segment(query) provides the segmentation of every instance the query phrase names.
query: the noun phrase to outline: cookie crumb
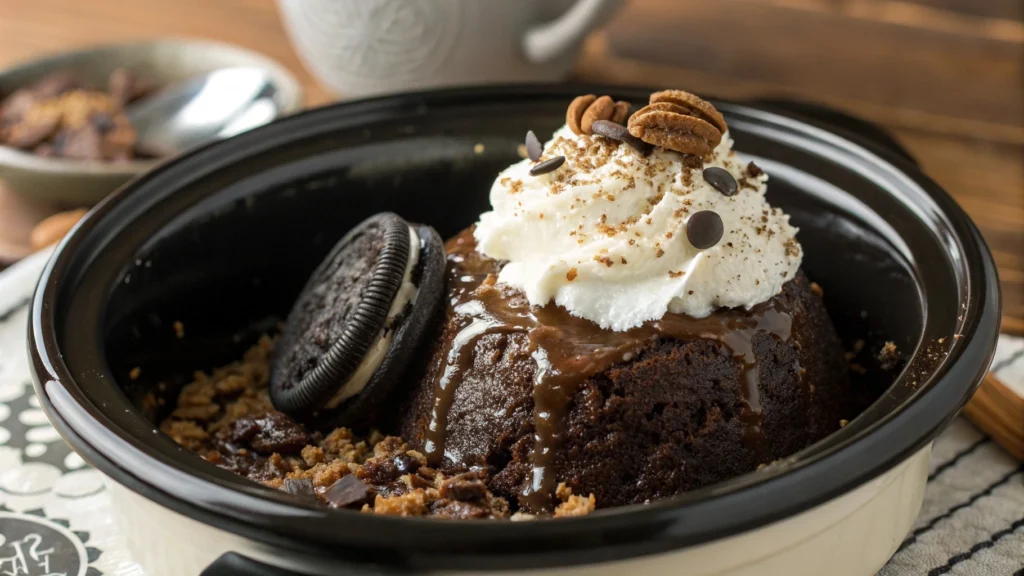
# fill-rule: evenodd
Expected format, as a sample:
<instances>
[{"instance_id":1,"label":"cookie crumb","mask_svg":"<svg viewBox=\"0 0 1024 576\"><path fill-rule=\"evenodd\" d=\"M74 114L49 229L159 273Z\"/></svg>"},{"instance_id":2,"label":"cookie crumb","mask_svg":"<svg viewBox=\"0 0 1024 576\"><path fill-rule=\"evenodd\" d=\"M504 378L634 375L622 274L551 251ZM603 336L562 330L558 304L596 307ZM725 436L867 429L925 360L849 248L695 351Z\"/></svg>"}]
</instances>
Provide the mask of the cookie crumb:
<instances>
[{"instance_id":1,"label":"cookie crumb","mask_svg":"<svg viewBox=\"0 0 1024 576\"><path fill-rule=\"evenodd\" d=\"M183 323L179 321L175 321L173 324L173 327L176 337L180 339L184 337L185 331Z\"/></svg>"},{"instance_id":2,"label":"cookie crumb","mask_svg":"<svg viewBox=\"0 0 1024 576\"><path fill-rule=\"evenodd\" d=\"M134 381L140 377L141 373L141 367L137 366L131 369L129 373L129 378Z\"/></svg>"},{"instance_id":3,"label":"cookie crumb","mask_svg":"<svg viewBox=\"0 0 1024 576\"><path fill-rule=\"evenodd\" d=\"M375 496L372 513L380 515L415 516L423 516L427 514L427 504L426 491L423 489L418 489L414 491L406 494L388 497L384 497L379 495Z\"/></svg>"},{"instance_id":4,"label":"cookie crumb","mask_svg":"<svg viewBox=\"0 0 1024 576\"><path fill-rule=\"evenodd\" d=\"M845 419L841 419L839 422L839 425L841 428L846 426L849 422L849 421Z\"/></svg>"},{"instance_id":5,"label":"cookie crumb","mask_svg":"<svg viewBox=\"0 0 1024 576\"><path fill-rule=\"evenodd\" d=\"M478 155L483 154L485 150L485 146L481 143L478 143L474 145L473 150L474 154Z\"/></svg>"},{"instance_id":6,"label":"cookie crumb","mask_svg":"<svg viewBox=\"0 0 1024 576\"><path fill-rule=\"evenodd\" d=\"M588 515L594 511L596 507L595 495L591 494L585 498L580 496L570 495L566 501L556 507L554 514L554 518L575 517Z\"/></svg>"},{"instance_id":7,"label":"cookie crumb","mask_svg":"<svg viewBox=\"0 0 1024 576\"><path fill-rule=\"evenodd\" d=\"M883 370L892 370L900 364L901 355L895 343L891 341L886 341L878 354L878 358L880 365Z\"/></svg>"},{"instance_id":8,"label":"cookie crumb","mask_svg":"<svg viewBox=\"0 0 1024 576\"><path fill-rule=\"evenodd\" d=\"M823 297L823 291L820 285L815 282L810 282L810 291L818 297L821 298Z\"/></svg>"},{"instance_id":9,"label":"cookie crumb","mask_svg":"<svg viewBox=\"0 0 1024 576\"><path fill-rule=\"evenodd\" d=\"M569 282L573 281L577 278L578 272L576 268L574 267L575 268L570 268L568 272L566 273L566 277Z\"/></svg>"}]
</instances>

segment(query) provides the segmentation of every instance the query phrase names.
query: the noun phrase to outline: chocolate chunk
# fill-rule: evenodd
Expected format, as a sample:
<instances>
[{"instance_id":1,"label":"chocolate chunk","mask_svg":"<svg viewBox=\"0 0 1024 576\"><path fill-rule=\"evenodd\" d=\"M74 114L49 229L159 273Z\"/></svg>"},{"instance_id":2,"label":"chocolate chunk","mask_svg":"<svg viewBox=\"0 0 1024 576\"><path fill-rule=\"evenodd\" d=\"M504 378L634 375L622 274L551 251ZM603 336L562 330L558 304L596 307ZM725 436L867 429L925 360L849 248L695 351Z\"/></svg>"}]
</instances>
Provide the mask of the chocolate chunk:
<instances>
[{"instance_id":1,"label":"chocolate chunk","mask_svg":"<svg viewBox=\"0 0 1024 576\"><path fill-rule=\"evenodd\" d=\"M365 503L373 494L373 489L353 474L350 474L343 477L330 486L323 495L325 500L330 506L338 508L348 507Z\"/></svg>"},{"instance_id":2,"label":"chocolate chunk","mask_svg":"<svg viewBox=\"0 0 1024 576\"><path fill-rule=\"evenodd\" d=\"M313 486L312 480L308 479L297 479L287 478L283 480L282 489L287 493L295 497L299 500L308 503L318 503Z\"/></svg>"},{"instance_id":3,"label":"chocolate chunk","mask_svg":"<svg viewBox=\"0 0 1024 576\"><path fill-rule=\"evenodd\" d=\"M686 222L686 232L689 242L695 247L703 250L714 246L722 239L724 232L724 226L721 217L715 212L708 210L696 212L689 217Z\"/></svg>"},{"instance_id":4,"label":"chocolate chunk","mask_svg":"<svg viewBox=\"0 0 1024 576\"><path fill-rule=\"evenodd\" d=\"M461 474L444 481L440 489L440 497L463 502L470 502L482 500L487 496L487 488L484 477L479 473L474 471Z\"/></svg>"},{"instance_id":5,"label":"chocolate chunk","mask_svg":"<svg viewBox=\"0 0 1024 576\"><path fill-rule=\"evenodd\" d=\"M490 508L462 501L442 500L432 505L430 511L430 515L438 518L442 518L460 520L485 519L495 517L494 513Z\"/></svg>"},{"instance_id":6,"label":"chocolate chunk","mask_svg":"<svg viewBox=\"0 0 1024 576\"><path fill-rule=\"evenodd\" d=\"M361 469L357 472L360 478L374 485L384 485L397 479L402 475L393 459L382 457L367 460L363 465Z\"/></svg>"},{"instance_id":7,"label":"chocolate chunk","mask_svg":"<svg viewBox=\"0 0 1024 576\"><path fill-rule=\"evenodd\" d=\"M420 465L420 462L415 458L406 454L399 454L393 458L392 462L397 472L402 475L416 472Z\"/></svg>"},{"instance_id":8,"label":"chocolate chunk","mask_svg":"<svg viewBox=\"0 0 1024 576\"><path fill-rule=\"evenodd\" d=\"M703 170L703 178L714 188L726 196L732 196L736 194L738 190L738 186L737 182L730 172L720 167L708 167Z\"/></svg>"},{"instance_id":9,"label":"chocolate chunk","mask_svg":"<svg viewBox=\"0 0 1024 576\"><path fill-rule=\"evenodd\" d=\"M308 435L302 427L285 415L279 412L271 412L260 416L241 418L232 422L226 433L229 440L235 443L246 444L253 450L263 453L279 453L283 454L298 453L309 441Z\"/></svg>"},{"instance_id":10,"label":"chocolate chunk","mask_svg":"<svg viewBox=\"0 0 1024 576\"><path fill-rule=\"evenodd\" d=\"M226 436L228 441L237 444L247 443L251 439L259 432L260 427L256 420L251 418L240 418L231 422L229 426L226 430Z\"/></svg>"},{"instance_id":11,"label":"chocolate chunk","mask_svg":"<svg viewBox=\"0 0 1024 576\"><path fill-rule=\"evenodd\" d=\"M747 164L746 170L746 174L750 177L755 178L764 174L763 170L752 161Z\"/></svg>"},{"instance_id":12,"label":"chocolate chunk","mask_svg":"<svg viewBox=\"0 0 1024 576\"><path fill-rule=\"evenodd\" d=\"M532 166L529 172L531 175L536 176L555 171L565 162L565 156L558 156Z\"/></svg>"},{"instance_id":13,"label":"chocolate chunk","mask_svg":"<svg viewBox=\"0 0 1024 576\"><path fill-rule=\"evenodd\" d=\"M543 151L542 146L532 129L526 133L525 143L528 156L530 160L536 162L541 156Z\"/></svg>"},{"instance_id":14,"label":"chocolate chunk","mask_svg":"<svg viewBox=\"0 0 1024 576\"><path fill-rule=\"evenodd\" d=\"M605 120L597 120L592 124L591 129L594 135L610 138L628 144L642 154L648 154L653 148L653 146L630 134L626 127L613 121Z\"/></svg>"}]
</instances>

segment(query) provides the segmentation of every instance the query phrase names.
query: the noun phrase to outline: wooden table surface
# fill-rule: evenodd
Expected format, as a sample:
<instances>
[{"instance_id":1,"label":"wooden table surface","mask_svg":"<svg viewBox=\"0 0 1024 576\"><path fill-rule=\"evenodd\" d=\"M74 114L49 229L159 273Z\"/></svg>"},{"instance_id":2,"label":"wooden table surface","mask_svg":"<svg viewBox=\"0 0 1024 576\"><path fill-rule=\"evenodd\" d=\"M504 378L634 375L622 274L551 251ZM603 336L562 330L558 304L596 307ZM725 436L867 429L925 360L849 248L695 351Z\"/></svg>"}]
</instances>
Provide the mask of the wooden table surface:
<instances>
[{"instance_id":1,"label":"wooden table surface","mask_svg":"<svg viewBox=\"0 0 1024 576\"><path fill-rule=\"evenodd\" d=\"M998 262L1003 290L1005 331L1024 333L1024 18L1024 3L1016 0L660 0L633 0L611 24L588 41L575 76L587 81L679 87L727 98L779 95L819 101L871 120L889 129L919 160L927 172L954 195L980 226ZM273 0L141 0L133 3L110 0L0 0L0 68L45 54L89 45L168 36L206 37L234 43L266 54L293 70L303 84L310 107L335 98L307 73L288 43ZM30 227L57 207L16 198L0 189L0 259L24 252Z\"/></svg>"}]
</instances>

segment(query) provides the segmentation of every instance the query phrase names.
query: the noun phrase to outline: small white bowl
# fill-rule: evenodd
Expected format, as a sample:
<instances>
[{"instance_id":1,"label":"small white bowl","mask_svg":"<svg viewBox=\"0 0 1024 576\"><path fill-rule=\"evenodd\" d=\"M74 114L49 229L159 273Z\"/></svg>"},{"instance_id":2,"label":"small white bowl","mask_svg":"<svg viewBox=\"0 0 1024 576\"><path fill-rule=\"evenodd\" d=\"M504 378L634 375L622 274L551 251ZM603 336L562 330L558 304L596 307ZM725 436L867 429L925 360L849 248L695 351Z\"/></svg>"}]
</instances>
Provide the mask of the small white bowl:
<instances>
[{"instance_id":1,"label":"small white bowl","mask_svg":"<svg viewBox=\"0 0 1024 576\"><path fill-rule=\"evenodd\" d=\"M125 67L138 73L146 80L160 86L225 67L240 66L260 67L266 70L278 91L276 102L281 116L298 111L303 101L302 90L296 78L282 65L258 53L235 46L211 41L184 39L165 39L144 42L103 46L61 53L24 63L0 72L0 96L5 96L22 87L32 84L50 73L70 69L88 83L104 87L111 72L119 67ZM157 165L162 159L135 160L124 162L104 162L45 157L0 144L0 178L8 189L26 196L58 201L71 205L92 205L133 177Z\"/></svg>"}]
</instances>

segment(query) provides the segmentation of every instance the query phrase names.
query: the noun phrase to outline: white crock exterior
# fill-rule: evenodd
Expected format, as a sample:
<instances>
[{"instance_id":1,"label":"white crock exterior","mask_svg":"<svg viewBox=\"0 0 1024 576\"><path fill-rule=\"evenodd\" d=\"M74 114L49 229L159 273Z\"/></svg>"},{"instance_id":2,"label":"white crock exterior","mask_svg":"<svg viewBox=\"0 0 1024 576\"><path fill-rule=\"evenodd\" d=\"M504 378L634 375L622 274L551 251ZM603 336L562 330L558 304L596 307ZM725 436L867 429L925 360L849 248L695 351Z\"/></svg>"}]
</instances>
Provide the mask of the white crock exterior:
<instances>
[{"instance_id":1,"label":"white crock exterior","mask_svg":"<svg viewBox=\"0 0 1024 576\"><path fill-rule=\"evenodd\" d=\"M739 535L676 551L617 562L525 572L534 576L569 574L592 576L620 576L624 574L707 576L867 576L875 574L896 550L912 526L922 502L928 474L931 444L880 476L832 500L800 514ZM309 558L292 558L235 535L197 521L163 507L108 479L118 520L134 559L152 576L195 576L225 552L233 551L264 562L307 574L333 574L330 565L309 565Z\"/></svg>"}]
</instances>

